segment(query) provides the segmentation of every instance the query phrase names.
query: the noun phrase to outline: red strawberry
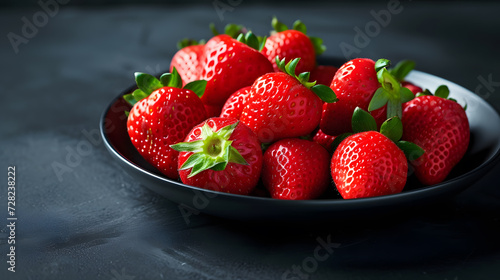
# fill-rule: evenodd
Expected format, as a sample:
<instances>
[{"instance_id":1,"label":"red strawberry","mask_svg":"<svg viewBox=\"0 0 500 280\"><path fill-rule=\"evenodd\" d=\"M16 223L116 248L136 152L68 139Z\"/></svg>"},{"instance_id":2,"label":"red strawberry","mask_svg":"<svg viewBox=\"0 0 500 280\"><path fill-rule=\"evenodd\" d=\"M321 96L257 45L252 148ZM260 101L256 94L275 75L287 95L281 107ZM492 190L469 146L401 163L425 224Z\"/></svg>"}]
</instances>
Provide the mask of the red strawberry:
<instances>
[{"instance_id":1,"label":"red strawberry","mask_svg":"<svg viewBox=\"0 0 500 280\"><path fill-rule=\"evenodd\" d=\"M406 183L408 169L407 160L404 153L411 154L417 157L423 153L421 149L412 143L399 141L402 134L402 123L397 116L390 119L383 123L380 132L374 131L377 127L375 120L372 116L358 107L354 111L352 119L354 134L339 136L340 142L335 151L331 160L331 174L338 191L344 199L370 197L398 193L402 191Z\"/></svg>"},{"instance_id":2,"label":"red strawberry","mask_svg":"<svg viewBox=\"0 0 500 280\"><path fill-rule=\"evenodd\" d=\"M221 114L222 106L216 105L214 105L204 104L205 109L207 113L207 117L216 117L220 115Z\"/></svg>"},{"instance_id":3,"label":"red strawberry","mask_svg":"<svg viewBox=\"0 0 500 280\"><path fill-rule=\"evenodd\" d=\"M281 139L301 136L309 134L318 126L321 116L321 107L323 103L319 96L328 102L335 102L335 94L326 86L308 82L309 76L308 72L295 76L295 67L300 59L294 59L285 66L284 59L279 62L280 69L287 73L275 72L266 74L257 79L250 90L250 95L242 112L241 121L250 127L257 135L262 143L270 143Z\"/></svg>"},{"instance_id":4,"label":"red strawberry","mask_svg":"<svg viewBox=\"0 0 500 280\"><path fill-rule=\"evenodd\" d=\"M189 88L180 88L182 84L180 77L174 69L174 73L162 75L161 82L153 76L142 73L135 73L138 87L133 93L123 96L129 103L134 104L128 116L127 123L127 130L133 145L146 160L169 178L178 179L177 166L178 151L171 149L169 145L182 141L191 128L206 118L206 113L200 98ZM190 87L201 84L205 85L203 81L190 83Z\"/></svg>"},{"instance_id":5,"label":"red strawberry","mask_svg":"<svg viewBox=\"0 0 500 280\"><path fill-rule=\"evenodd\" d=\"M216 118L209 119L194 127L188 134L183 142L170 146L176 150L180 151L178 164L180 177L183 183L193 186L224 192L247 195L255 188L259 180L262 166L262 151L257 137L247 126L235 119L229 118Z\"/></svg>"},{"instance_id":6,"label":"red strawberry","mask_svg":"<svg viewBox=\"0 0 500 280\"><path fill-rule=\"evenodd\" d=\"M186 84L199 79L202 71L201 58L204 51L204 44L199 44L195 42L188 40L184 40L179 43L179 49L172 58L170 65L170 72L172 72L174 67L176 68L178 72L181 77L184 84Z\"/></svg>"},{"instance_id":7,"label":"red strawberry","mask_svg":"<svg viewBox=\"0 0 500 280\"><path fill-rule=\"evenodd\" d=\"M322 65L318 65L311 71L310 78L311 81L317 81L317 84L322 84L328 86L332 83L333 78L338 69L338 68L334 66Z\"/></svg>"},{"instance_id":8,"label":"red strawberry","mask_svg":"<svg viewBox=\"0 0 500 280\"><path fill-rule=\"evenodd\" d=\"M378 127L387 119L394 116L401 118L401 104L415 97L409 90L401 86L399 82L390 74L386 68L390 62L385 59L380 59L376 62L370 59L362 58L358 58L347 62L339 68L334 77L330 86L339 98L338 102L323 105L323 112L320 127L323 132L329 135L338 135L350 131L351 125L351 117L355 108L359 107L365 110L370 110L371 115L375 117ZM387 108L386 104L390 104Z\"/></svg>"},{"instance_id":9,"label":"red strawberry","mask_svg":"<svg viewBox=\"0 0 500 280\"><path fill-rule=\"evenodd\" d=\"M331 167L333 180L341 196L345 199L368 197L398 193L402 191L406 183L407 174L408 168L406 159L403 152L388 138L379 132L373 131L367 131L350 136L340 143L332 158Z\"/></svg>"},{"instance_id":10,"label":"red strawberry","mask_svg":"<svg viewBox=\"0 0 500 280\"><path fill-rule=\"evenodd\" d=\"M238 90L230 96L224 105L221 112L220 117L228 117L233 118L240 119L241 114L246 100L248 97L250 92L251 86L248 86Z\"/></svg>"},{"instance_id":11,"label":"red strawberry","mask_svg":"<svg viewBox=\"0 0 500 280\"><path fill-rule=\"evenodd\" d=\"M437 90L435 94L443 97L422 95L417 97L404 105L402 122L404 127L403 139L414 142L423 148L425 151L424 155L411 163L415 170L416 177L424 184L429 185L436 184L442 182L448 175L452 169L462 158L467 150L470 137L469 123L464 109L457 102L444 98L449 94L440 95ZM446 93L447 89L442 88Z\"/></svg>"},{"instance_id":12,"label":"red strawberry","mask_svg":"<svg viewBox=\"0 0 500 280\"><path fill-rule=\"evenodd\" d=\"M245 35L240 35L238 41L225 34L216 36L209 40L205 47L201 79L206 80L207 84L205 92L201 98L205 104L219 106L223 106L229 96L237 90L243 87L251 85L256 79L262 75L273 71L272 64L259 51L240 41L245 41L254 47L258 47L259 43L256 36L250 32Z\"/></svg>"},{"instance_id":13,"label":"red strawberry","mask_svg":"<svg viewBox=\"0 0 500 280\"><path fill-rule=\"evenodd\" d=\"M408 88L412 93L416 95L418 93L422 92L423 90L422 88L412 83L407 81L404 81L400 83L402 86Z\"/></svg>"},{"instance_id":14,"label":"red strawberry","mask_svg":"<svg viewBox=\"0 0 500 280\"><path fill-rule=\"evenodd\" d=\"M294 138L280 140L276 142L269 147L264 154L262 174L262 180L264 185L270 193L272 198L281 199L296 200L313 199L318 197L327 189L330 184L329 168L330 160L330 155L323 147L312 141Z\"/></svg>"},{"instance_id":15,"label":"red strawberry","mask_svg":"<svg viewBox=\"0 0 500 280\"><path fill-rule=\"evenodd\" d=\"M324 52L325 48L322 44L322 40L318 38L312 37L311 38L306 35L306 26L301 22L297 20L294 24L293 29L289 30L287 26L280 22L275 18L273 18L272 25L276 33L272 34L266 41L265 45L262 52L273 65L275 71L279 71L279 67L276 63L276 57L286 58L286 63L296 58L301 58L301 60L297 66L296 71L297 74L304 72L311 72L314 68L316 64L316 56Z\"/></svg>"},{"instance_id":16,"label":"red strawberry","mask_svg":"<svg viewBox=\"0 0 500 280\"><path fill-rule=\"evenodd\" d=\"M325 148L329 153L332 153L333 151L332 144L336 136L334 136L328 135L322 132L320 128L313 137L312 140L313 141L319 144Z\"/></svg>"}]
</instances>

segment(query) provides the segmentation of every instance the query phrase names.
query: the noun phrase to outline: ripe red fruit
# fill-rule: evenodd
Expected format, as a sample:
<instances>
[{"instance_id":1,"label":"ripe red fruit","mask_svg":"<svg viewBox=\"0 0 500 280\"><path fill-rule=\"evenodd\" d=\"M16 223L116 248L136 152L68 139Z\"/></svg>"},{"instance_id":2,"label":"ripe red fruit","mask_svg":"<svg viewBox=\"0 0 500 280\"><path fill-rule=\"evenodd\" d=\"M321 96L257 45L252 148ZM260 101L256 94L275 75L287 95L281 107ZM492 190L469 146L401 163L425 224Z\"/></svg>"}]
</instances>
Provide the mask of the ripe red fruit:
<instances>
[{"instance_id":1,"label":"ripe red fruit","mask_svg":"<svg viewBox=\"0 0 500 280\"><path fill-rule=\"evenodd\" d=\"M229 118L220 118L216 117L207 120L195 126L188 134L183 142L172 146L175 150L180 151L178 163L179 173L182 182L192 186L229 193L247 195L255 188L259 180L262 167L262 151L257 137L247 126L235 119Z\"/></svg>"},{"instance_id":2,"label":"ripe red fruit","mask_svg":"<svg viewBox=\"0 0 500 280\"><path fill-rule=\"evenodd\" d=\"M328 135L322 132L320 128L313 137L312 140L313 141L319 144L325 148L329 153L333 153L333 151L332 144L336 137L337 136L334 136Z\"/></svg>"},{"instance_id":3,"label":"ripe red fruit","mask_svg":"<svg viewBox=\"0 0 500 280\"><path fill-rule=\"evenodd\" d=\"M250 93L251 86L248 86L238 90L230 96L224 105L221 112L220 117L228 117L233 118L240 119L241 114L246 101Z\"/></svg>"},{"instance_id":4,"label":"ripe red fruit","mask_svg":"<svg viewBox=\"0 0 500 280\"><path fill-rule=\"evenodd\" d=\"M207 118L213 117L217 117L221 114L222 106L216 105L212 105L204 104L205 109L207 113Z\"/></svg>"},{"instance_id":5,"label":"ripe red fruit","mask_svg":"<svg viewBox=\"0 0 500 280\"><path fill-rule=\"evenodd\" d=\"M404 105L402 119L404 130L403 139L413 142L423 148L426 152L421 157L411 163L415 170L416 177L424 184L429 185L436 184L443 181L448 175L452 169L462 158L467 150L470 137L469 123L464 109L455 101L435 96L431 96L423 95L416 98Z\"/></svg>"},{"instance_id":6,"label":"ripe red fruit","mask_svg":"<svg viewBox=\"0 0 500 280\"><path fill-rule=\"evenodd\" d=\"M296 70L296 74L304 72L311 72L316 65L316 56L322 53L326 49L322 44L322 40L314 37L311 38L306 35L306 26L301 22L297 20L294 24L293 29L289 30L287 26L280 22L275 18L273 18L272 25L276 33L272 34L266 41L265 45L262 52L273 65L275 71L279 71L279 67L276 63L276 57L286 58L286 63L296 58L301 58L301 60L297 66Z\"/></svg>"},{"instance_id":7,"label":"ripe red fruit","mask_svg":"<svg viewBox=\"0 0 500 280\"><path fill-rule=\"evenodd\" d=\"M423 90L422 88L412 83L407 81L404 81L400 83L402 86L408 88L412 93L416 95L418 93L422 92Z\"/></svg>"},{"instance_id":8,"label":"ripe red fruit","mask_svg":"<svg viewBox=\"0 0 500 280\"><path fill-rule=\"evenodd\" d=\"M183 89L176 85L167 83L163 84L153 76L141 73L136 73L136 79L139 89L123 97L133 105L127 120L127 129L132 143L144 159L154 166L165 175L172 179L178 179L177 164L178 152L172 149L170 145L182 141L191 128L206 118L206 113L203 104L197 94L189 89ZM162 80L167 80L163 77L176 77L169 80L181 81L175 70L172 75L168 74L162 76Z\"/></svg>"},{"instance_id":9,"label":"ripe red fruit","mask_svg":"<svg viewBox=\"0 0 500 280\"><path fill-rule=\"evenodd\" d=\"M333 79L330 86L337 96L339 100L334 103L327 103L323 105L323 111L320 126L322 131L329 135L338 135L350 131L351 127L351 117L355 108L359 107L366 111L374 93L381 86L377 79L377 73L375 69L375 61L363 58L358 58L347 62L340 67ZM381 123L386 119L385 112L378 110L374 116L378 119L377 123Z\"/></svg>"},{"instance_id":10,"label":"ripe red fruit","mask_svg":"<svg viewBox=\"0 0 500 280\"><path fill-rule=\"evenodd\" d=\"M334 66L324 65L318 65L311 71L310 78L311 81L317 81L317 84L324 84L322 85L330 86L332 82L334 76L338 69L338 68Z\"/></svg>"},{"instance_id":11,"label":"ripe red fruit","mask_svg":"<svg viewBox=\"0 0 500 280\"><path fill-rule=\"evenodd\" d=\"M234 39L227 35L223 34L214 37L207 42L204 52L203 67L202 73L200 79L206 80L207 84L205 92L201 98L203 103L222 107L230 95L240 88L252 85L255 80L262 75L274 71L272 65L263 54L242 42ZM246 38L253 47L258 40L250 31L246 36L240 36L240 41Z\"/></svg>"},{"instance_id":12,"label":"ripe red fruit","mask_svg":"<svg viewBox=\"0 0 500 280\"><path fill-rule=\"evenodd\" d=\"M269 147L264 154L262 177L263 184L268 190L272 198L294 200L313 199L319 197L330 185L329 167L330 161L330 155L323 147L312 141L294 138L280 140L276 142Z\"/></svg>"},{"instance_id":13,"label":"ripe red fruit","mask_svg":"<svg viewBox=\"0 0 500 280\"><path fill-rule=\"evenodd\" d=\"M204 44L198 44L192 45L188 43L187 45L185 44L181 45L181 49L178 50L172 58L170 65L170 72L172 72L174 67L176 68L184 84L187 84L195 80L199 80L201 75L202 69L201 58L203 54L204 50Z\"/></svg>"},{"instance_id":14,"label":"ripe red fruit","mask_svg":"<svg viewBox=\"0 0 500 280\"><path fill-rule=\"evenodd\" d=\"M280 68L287 73L275 72L266 74L257 79L250 90L250 95L241 115L241 121L250 127L257 135L260 141L264 143L270 143L280 139L296 137L306 135L310 133L318 126L321 116L321 109L323 102L318 96L322 96L326 102L335 102L335 94L328 87L308 82L309 73L297 76L295 74L295 67L300 59L293 60L284 67L284 58L280 63Z\"/></svg>"},{"instance_id":15,"label":"ripe red fruit","mask_svg":"<svg viewBox=\"0 0 500 280\"><path fill-rule=\"evenodd\" d=\"M350 61L341 66L335 75L330 86L338 96L339 102L323 105L323 112L320 126L323 132L330 135L339 135L350 131L351 122L350 117L357 106L364 110L369 110L371 115L375 118L378 128L386 120L397 115L401 119L402 109L401 104L415 98L409 89L402 87L399 80L385 68L390 65L390 61L385 59L380 59L375 62L370 59L357 58Z\"/></svg>"},{"instance_id":16,"label":"ripe red fruit","mask_svg":"<svg viewBox=\"0 0 500 280\"><path fill-rule=\"evenodd\" d=\"M348 199L377 196L398 193L402 191L406 183L408 167L406 158L402 150L399 149L397 145L381 133L374 131L368 131L352 135L343 140L334 152L331 162L331 171L333 180L339 192L344 199Z\"/></svg>"}]
</instances>

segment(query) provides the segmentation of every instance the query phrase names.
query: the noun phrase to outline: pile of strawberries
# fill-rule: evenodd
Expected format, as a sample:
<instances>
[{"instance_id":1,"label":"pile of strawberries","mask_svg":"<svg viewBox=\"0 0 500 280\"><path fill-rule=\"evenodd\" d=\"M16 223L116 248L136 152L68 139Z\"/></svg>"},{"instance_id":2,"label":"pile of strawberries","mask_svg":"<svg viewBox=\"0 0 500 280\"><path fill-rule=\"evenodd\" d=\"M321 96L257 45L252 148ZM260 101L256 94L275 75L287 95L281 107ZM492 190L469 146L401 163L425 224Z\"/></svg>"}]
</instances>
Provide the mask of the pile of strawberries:
<instances>
[{"instance_id":1,"label":"pile of strawberries","mask_svg":"<svg viewBox=\"0 0 500 280\"><path fill-rule=\"evenodd\" d=\"M329 65L317 65L316 57L325 50L321 39L308 36L304 24L297 20L290 30L274 18L271 24L275 29L268 38L259 37L239 26L227 25L225 34L216 34L206 42L198 43L186 40L172 59L170 71L158 78L144 73L135 73L137 89L123 97L133 106L128 113L127 128L131 141L141 155L167 177L196 187L243 195L252 195L264 188L270 197L278 199L312 199L320 197L329 188L336 188L344 199L378 196L401 192L413 171L423 185L437 184L445 179L467 150L470 136L468 120L463 107L448 97L449 91L446 86L439 87L434 94L404 80L405 76L415 67L412 61L402 61L392 68L389 60L360 58L348 61L339 68Z\"/></svg>"}]
</instances>

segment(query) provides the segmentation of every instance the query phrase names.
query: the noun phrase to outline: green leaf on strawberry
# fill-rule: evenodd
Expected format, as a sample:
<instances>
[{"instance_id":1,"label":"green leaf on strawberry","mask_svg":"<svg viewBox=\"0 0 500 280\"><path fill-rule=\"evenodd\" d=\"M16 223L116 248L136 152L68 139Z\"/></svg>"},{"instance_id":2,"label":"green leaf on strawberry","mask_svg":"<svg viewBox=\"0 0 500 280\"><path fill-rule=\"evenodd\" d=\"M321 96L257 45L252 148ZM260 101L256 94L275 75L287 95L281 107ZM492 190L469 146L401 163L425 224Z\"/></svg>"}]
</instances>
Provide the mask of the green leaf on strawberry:
<instances>
[{"instance_id":1,"label":"green leaf on strawberry","mask_svg":"<svg viewBox=\"0 0 500 280\"><path fill-rule=\"evenodd\" d=\"M434 94L428 89L426 89L423 91L417 94L416 97L425 96L431 96L433 95L441 98L450 100L458 103L456 99L452 98L449 97L450 92L449 88L445 85L441 85L435 90ZM467 109L467 105L466 103L463 107L464 111L465 110Z\"/></svg>"},{"instance_id":2,"label":"green leaf on strawberry","mask_svg":"<svg viewBox=\"0 0 500 280\"><path fill-rule=\"evenodd\" d=\"M189 46L200 45L202 45L206 43L205 40L201 40L197 41L193 39L187 38L185 38L177 42L177 46L178 50L182 49Z\"/></svg>"},{"instance_id":3,"label":"green leaf on strawberry","mask_svg":"<svg viewBox=\"0 0 500 280\"><path fill-rule=\"evenodd\" d=\"M228 35L233 38L236 39L240 34L245 33L246 33L246 29L245 26L231 23L225 26L224 30L224 34ZM216 28L214 23L209 23L209 27L212 32L214 36L220 35L221 34Z\"/></svg>"},{"instance_id":4,"label":"green leaf on strawberry","mask_svg":"<svg viewBox=\"0 0 500 280\"><path fill-rule=\"evenodd\" d=\"M264 47L266 39L265 37L258 37L250 31L247 31L249 32L239 34L236 40L243 43L260 52Z\"/></svg>"},{"instance_id":5,"label":"green leaf on strawberry","mask_svg":"<svg viewBox=\"0 0 500 280\"><path fill-rule=\"evenodd\" d=\"M378 59L375 64L375 71L377 72L383 68L387 68L390 64L390 60L386 59Z\"/></svg>"},{"instance_id":6,"label":"green leaf on strawberry","mask_svg":"<svg viewBox=\"0 0 500 280\"><path fill-rule=\"evenodd\" d=\"M161 86L166 86L170 87L181 88L183 83L181 78L177 71L174 67L172 73L165 73L160 76L160 80Z\"/></svg>"},{"instance_id":7,"label":"green leaf on strawberry","mask_svg":"<svg viewBox=\"0 0 500 280\"><path fill-rule=\"evenodd\" d=\"M390 74L394 76L398 81L402 82L407 75L415 68L415 62L411 60L403 60L399 62L398 62L395 67L389 70Z\"/></svg>"},{"instance_id":8,"label":"green leaf on strawberry","mask_svg":"<svg viewBox=\"0 0 500 280\"><path fill-rule=\"evenodd\" d=\"M184 162L180 168L180 170L192 169L188 177L192 177L199 173L208 169L219 171L224 170L228 163L231 162L239 164L248 165L247 161L243 158L239 152L231 145L233 141L229 140L238 122L224 127L215 132L206 122L201 128L201 133L200 138L203 139L190 142L183 142L172 145L170 147L180 152L192 152L193 154Z\"/></svg>"},{"instance_id":9,"label":"green leaf on strawberry","mask_svg":"<svg viewBox=\"0 0 500 280\"><path fill-rule=\"evenodd\" d=\"M358 133L368 131L376 131L377 129L377 125L375 119L372 115L358 107L357 106L353 113L352 120L352 129L354 133Z\"/></svg>"},{"instance_id":10,"label":"green leaf on strawberry","mask_svg":"<svg viewBox=\"0 0 500 280\"><path fill-rule=\"evenodd\" d=\"M398 116L394 116L385 121L381 126L380 133L387 137L397 145L404 153L408 160L414 160L423 155L424 151L421 147L411 142L405 141L400 141L403 134L403 125L401 120ZM335 138L332 144L333 152L337 148L344 139L354 134L369 131L377 131L377 127L375 119L373 116L359 107L358 107L353 111L352 122L352 127L353 133L344 133Z\"/></svg>"},{"instance_id":11,"label":"green leaf on strawberry","mask_svg":"<svg viewBox=\"0 0 500 280\"><path fill-rule=\"evenodd\" d=\"M436 96L446 99L448 99L449 95L450 92L448 87L445 85L440 85L436 90L434 94Z\"/></svg>"},{"instance_id":12,"label":"green leaf on strawberry","mask_svg":"<svg viewBox=\"0 0 500 280\"><path fill-rule=\"evenodd\" d=\"M160 79L159 79L152 75L145 73L138 72L134 73L136 82L138 89L134 90L132 93L124 95L123 98L132 106L139 101L149 96L153 92L163 87L169 87L189 89L190 90L200 97L203 95L207 82L208 81L203 80L199 80L188 83L186 86L182 87L183 83L181 77L174 66L172 73L166 73L161 75Z\"/></svg>"},{"instance_id":13,"label":"green leaf on strawberry","mask_svg":"<svg viewBox=\"0 0 500 280\"><path fill-rule=\"evenodd\" d=\"M400 118L395 116L387 120L381 125L380 132L381 133L396 143L400 140L403 134L403 126Z\"/></svg>"},{"instance_id":14,"label":"green leaf on strawberry","mask_svg":"<svg viewBox=\"0 0 500 280\"><path fill-rule=\"evenodd\" d=\"M139 89L143 92L149 96L153 91L162 87L163 87L162 83L155 77L149 74L139 72L135 72L135 77L136 83Z\"/></svg>"},{"instance_id":15,"label":"green leaf on strawberry","mask_svg":"<svg viewBox=\"0 0 500 280\"><path fill-rule=\"evenodd\" d=\"M276 62L280 70L285 73L291 76L296 78L299 82L307 88L314 92L321 100L327 103L332 103L338 100L335 94L331 88L327 86L315 83L317 81L309 82L310 72L304 72L297 75L295 74L295 70L301 58L296 58L292 60L285 64L286 58L280 60L278 56L276 56Z\"/></svg>"}]
</instances>

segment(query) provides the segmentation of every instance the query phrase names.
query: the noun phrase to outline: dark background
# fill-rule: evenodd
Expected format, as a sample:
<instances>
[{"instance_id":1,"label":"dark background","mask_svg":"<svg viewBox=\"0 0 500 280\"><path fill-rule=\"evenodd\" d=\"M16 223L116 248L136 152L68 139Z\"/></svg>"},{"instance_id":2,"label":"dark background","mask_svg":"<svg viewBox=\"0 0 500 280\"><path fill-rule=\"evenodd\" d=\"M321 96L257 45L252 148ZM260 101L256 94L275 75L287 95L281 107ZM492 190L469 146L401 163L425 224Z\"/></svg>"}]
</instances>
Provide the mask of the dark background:
<instances>
[{"instance_id":1,"label":"dark background","mask_svg":"<svg viewBox=\"0 0 500 280\"><path fill-rule=\"evenodd\" d=\"M4 219L0 224L0 279L280 279L287 270L312 256L320 238L336 244L334 252L307 276L314 279L496 279L500 272L500 215L499 164L483 178L459 195L422 208L373 221L329 222L312 226L298 225L281 229L278 225L237 223L203 215L192 216L187 225L177 205L151 192L122 170L110 156L97 136L99 117L110 101L133 82L133 72L142 71L157 74L168 68L178 40L187 37L197 39L210 38L208 24L212 22L220 29L229 22L244 24L258 34L267 34L273 14L290 26L295 19L303 19L311 35L322 37L328 49L323 56L344 58L339 46L342 42L354 45L355 27L364 28L373 18L371 13L386 9L388 1L338 2L298 1L219 1L223 3L238 3L220 14L211 1L116 1L74 1L60 7L16 53L8 38L10 32L22 36L23 17L32 22L34 14L44 10L34 1L3 1L0 5L0 54L1 68L0 83L2 102L0 133L0 182L7 182L7 166L16 165L17 265L15 274L8 272L6 262L8 230ZM357 56L376 59L382 57L397 61L407 58L417 61L417 69L455 82L477 93L499 111L500 105L499 37L500 5L492 1L477 2L433 1L401 1L402 13L392 15L391 19ZM2 217L6 216L6 184L0 192ZM61 174L54 172L54 163L66 164L70 170ZM90 141L90 148L79 154L74 152ZM488 79L495 82L488 88L481 82Z\"/></svg>"}]
</instances>

